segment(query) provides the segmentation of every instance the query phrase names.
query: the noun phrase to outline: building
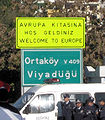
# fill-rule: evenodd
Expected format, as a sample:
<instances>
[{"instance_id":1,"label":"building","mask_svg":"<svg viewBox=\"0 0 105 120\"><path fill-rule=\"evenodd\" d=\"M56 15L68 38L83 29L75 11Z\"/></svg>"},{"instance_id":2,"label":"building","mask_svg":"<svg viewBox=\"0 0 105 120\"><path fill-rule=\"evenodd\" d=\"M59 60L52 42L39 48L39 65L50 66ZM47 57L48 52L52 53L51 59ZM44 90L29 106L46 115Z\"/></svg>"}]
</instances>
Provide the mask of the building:
<instances>
[{"instance_id":1,"label":"building","mask_svg":"<svg viewBox=\"0 0 105 120\"><path fill-rule=\"evenodd\" d=\"M105 65L101 66L99 66L95 69L91 66L85 66L85 75L87 79L87 82L90 83L105 83Z\"/></svg>"}]
</instances>

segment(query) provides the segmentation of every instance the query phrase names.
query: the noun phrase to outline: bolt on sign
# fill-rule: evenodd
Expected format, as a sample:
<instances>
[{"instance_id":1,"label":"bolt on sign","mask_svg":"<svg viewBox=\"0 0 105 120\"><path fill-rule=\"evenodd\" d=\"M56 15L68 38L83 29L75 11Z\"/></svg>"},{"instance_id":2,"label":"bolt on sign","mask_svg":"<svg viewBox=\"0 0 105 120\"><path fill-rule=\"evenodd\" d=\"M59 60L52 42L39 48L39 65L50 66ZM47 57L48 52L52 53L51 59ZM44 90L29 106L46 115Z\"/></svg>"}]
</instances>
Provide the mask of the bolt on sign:
<instances>
[{"instance_id":1,"label":"bolt on sign","mask_svg":"<svg viewBox=\"0 0 105 120\"><path fill-rule=\"evenodd\" d=\"M79 17L50 17L52 18L46 17L17 17L16 20L16 48L19 49L30 49L35 48L33 49L44 48L65 48L85 48L85 18Z\"/></svg>"},{"instance_id":2,"label":"bolt on sign","mask_svg":"<svg viewBox=\"0 0 105 120\"><path fill-rule=\"evenodd\" d=\"M44 79L51 78L58 78L60 79L60 83L82 83L83 79L83 68L82 49L71 49L69 50L21 50L21 75L22 85L25 86L29 86L37 84L43 84Z\"/></svg>"}]
</instances>

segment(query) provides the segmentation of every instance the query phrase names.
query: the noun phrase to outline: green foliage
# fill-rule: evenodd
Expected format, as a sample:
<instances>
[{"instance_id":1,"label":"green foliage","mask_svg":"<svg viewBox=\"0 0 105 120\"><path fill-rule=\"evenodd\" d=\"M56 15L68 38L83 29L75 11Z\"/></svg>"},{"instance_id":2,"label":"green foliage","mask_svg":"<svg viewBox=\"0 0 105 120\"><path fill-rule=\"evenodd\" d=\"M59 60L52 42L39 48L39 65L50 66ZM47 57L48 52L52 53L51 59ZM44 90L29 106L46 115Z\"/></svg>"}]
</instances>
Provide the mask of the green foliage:
<instances>
[{"instance_id":1,"label":"green foliage","mask_svg":"<svg viewBox=\"0 0 105 120\"><path fill-rule=\"evenodd\" d=\"M20 3L20 1L12 0L1 0L0 3L1 8L2 6L0 17L1 17L0 22L1 27L0 49L1 47L0 51L2 55L0 58L3 62L4 63L1 67L0 65L0 69L4 68L9 69L15 69L20 70L20 51L16 50L15 47L15 21L16 17L20 16L23 17L27 16L32 17L42 17L46 16L47 18L47 10L49 9L53 9L54 11L51 16L54 17L79 17L85 17L87 20L87 16L91 17L90 18L90 22L88 24L86 21L86 33L87 31L86 38L86 47L84 50L84 65L88 65L89 64L93 66L100 65L102 65L102 60L103 58L101 57L105 55L105 54L103 50L104 48L104 37L105 29L104 23L103 23L105 18L103 17L103 19L97 19L96 14L96 13L100 12L103 16L105 15L105 10L104 8L99 10L95 9L93 9L92 13L86 12L86 5L83 4L83 0L74 0L76 1L72 4L67 3L67 0L61 0L63 1L58 0L53 3L47 2L43 5L41 4L33 3L33 0L23 0L23 3ZM41 12L38 10L41 9ZM81 10L81 12L78 11ZM96 54L97 52L98 54L98 55ZM6 62L3 61L7 60L6 61ZM101 62L97 62L100 61L101 61Z\"/></svg>"},{"instance_id":2,"label":"green foliage","mask_svg":"<svg viewBox=\"0 0 105 120\"><path fill-rule=\"evenodd\" d=\"M33 3L33 0L23 0L23 3L20 2L20 0L0 0L0 70L13 71L16 71L19 76L18 77L18 81L14 81L12 77L10 82L14 90L14 84L16 88L15 90L16 90L18 86L15 85L20 85L20 82L19 84L20 78L20 73L21 63L20 50L16 50L15 46L16 42L16 37L15 39L16 33L15 27L16 21L16 17L23 17L27 16L32 17L47 17L48 15L47 11L49 10L47 9L53 9L54 12L51 15L51 17L85 17L86 19L86 47L83 51L84 56L83 61L84 59L84 66L86 65L90 65L94 67L101 65L102 65L103 61L103 57L105 56L105 8L102 8L99 10L96 9L91 12L93 13L86 12L86 5L84 4L84 0L73 0L76 1L72 4L68 4L67 1L68 0L55 0L57 1L53 3L47 2L43 5L39 5L35 3ZM100 12L103 17L99 19L95 16ZM87 17L90 17L90 22L87 22ZM13 76L14 73L12 72L11 75Z\"/></svg>"},{"instance_id":3,"label":"green foliage","mask_svg":"<svg viewBox=\"0 0 105 120\"><path fill-rule=\"evenodd\" d=\"M0 0L0 6L3 6L10 7L11 3L11 0Z\"/></svg>"}]
</instances>

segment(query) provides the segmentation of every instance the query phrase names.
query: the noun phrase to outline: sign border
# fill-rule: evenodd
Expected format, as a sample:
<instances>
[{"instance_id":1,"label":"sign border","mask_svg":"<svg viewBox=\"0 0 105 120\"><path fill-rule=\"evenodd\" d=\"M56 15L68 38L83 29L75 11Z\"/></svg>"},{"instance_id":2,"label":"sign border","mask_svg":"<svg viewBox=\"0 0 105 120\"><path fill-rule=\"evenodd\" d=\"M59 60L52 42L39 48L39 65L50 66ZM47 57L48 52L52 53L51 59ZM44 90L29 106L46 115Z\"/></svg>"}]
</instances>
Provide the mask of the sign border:
<instances>
[{"instance_id":1,"label":"sign border","mask_svg":"<svg viewBox=\"0 0 105 120\"><path fill-rule=\"evenodd\" d=\"M67 84L78 84L83 83L83 50L81 49L65 49L67 50L63 49L59 49L61 50L55 49L49 49L51 50L46 49L46 50L45 49L41 49L29 50L31 49L27 50L23 50L22 48L21 53L21 81L22 85L20 86L26 87L24 86L28 86L41 85L39 84L24 84L24 52L27 51L32 51L30 52L34 51L32 52L37 51L48 51L48 52L53 51L79 51L80 53L80 83L66 83ZM60 84L64 84L64 83L60 83Z\"/></svg>"}]
</instances>

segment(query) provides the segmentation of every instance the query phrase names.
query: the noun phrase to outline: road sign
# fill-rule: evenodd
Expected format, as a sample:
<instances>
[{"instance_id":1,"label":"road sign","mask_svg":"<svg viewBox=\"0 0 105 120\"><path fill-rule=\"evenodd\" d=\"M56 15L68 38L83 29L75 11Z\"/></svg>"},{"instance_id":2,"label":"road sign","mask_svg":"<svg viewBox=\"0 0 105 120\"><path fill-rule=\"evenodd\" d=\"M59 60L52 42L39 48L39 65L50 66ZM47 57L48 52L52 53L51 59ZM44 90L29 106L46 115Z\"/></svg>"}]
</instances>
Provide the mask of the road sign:
<instances>
[{"instance_id":1,"label":"road sign","mask_svg":"<svg viewBox=\"0 0 105 120\"><path fill-rule=\"evenodd\" d=\"M16 22L16 48L19 49L23 49L32 48L36 49L41 48L61 48L84 48L85 46L85 18L79 17L50 17L52 18L46 17L47 18L43 17L17 17Z\"/></svg>"},{"instance_id":2,"label":"road sign","mask_svg":"<svg viewBox=\"0 0 105 120\"><path fill-rule=\"evenodd\" d=\"M44 79L51 78L58 78L60 79L60 83L82 83L83 79L83 73L82 54L82 50L80 49L78 50L75 49L71 50L21 50L21 70L22 82L23 86L30 86L36 84L43 84Z\"/></svg>"}]
</instances>

